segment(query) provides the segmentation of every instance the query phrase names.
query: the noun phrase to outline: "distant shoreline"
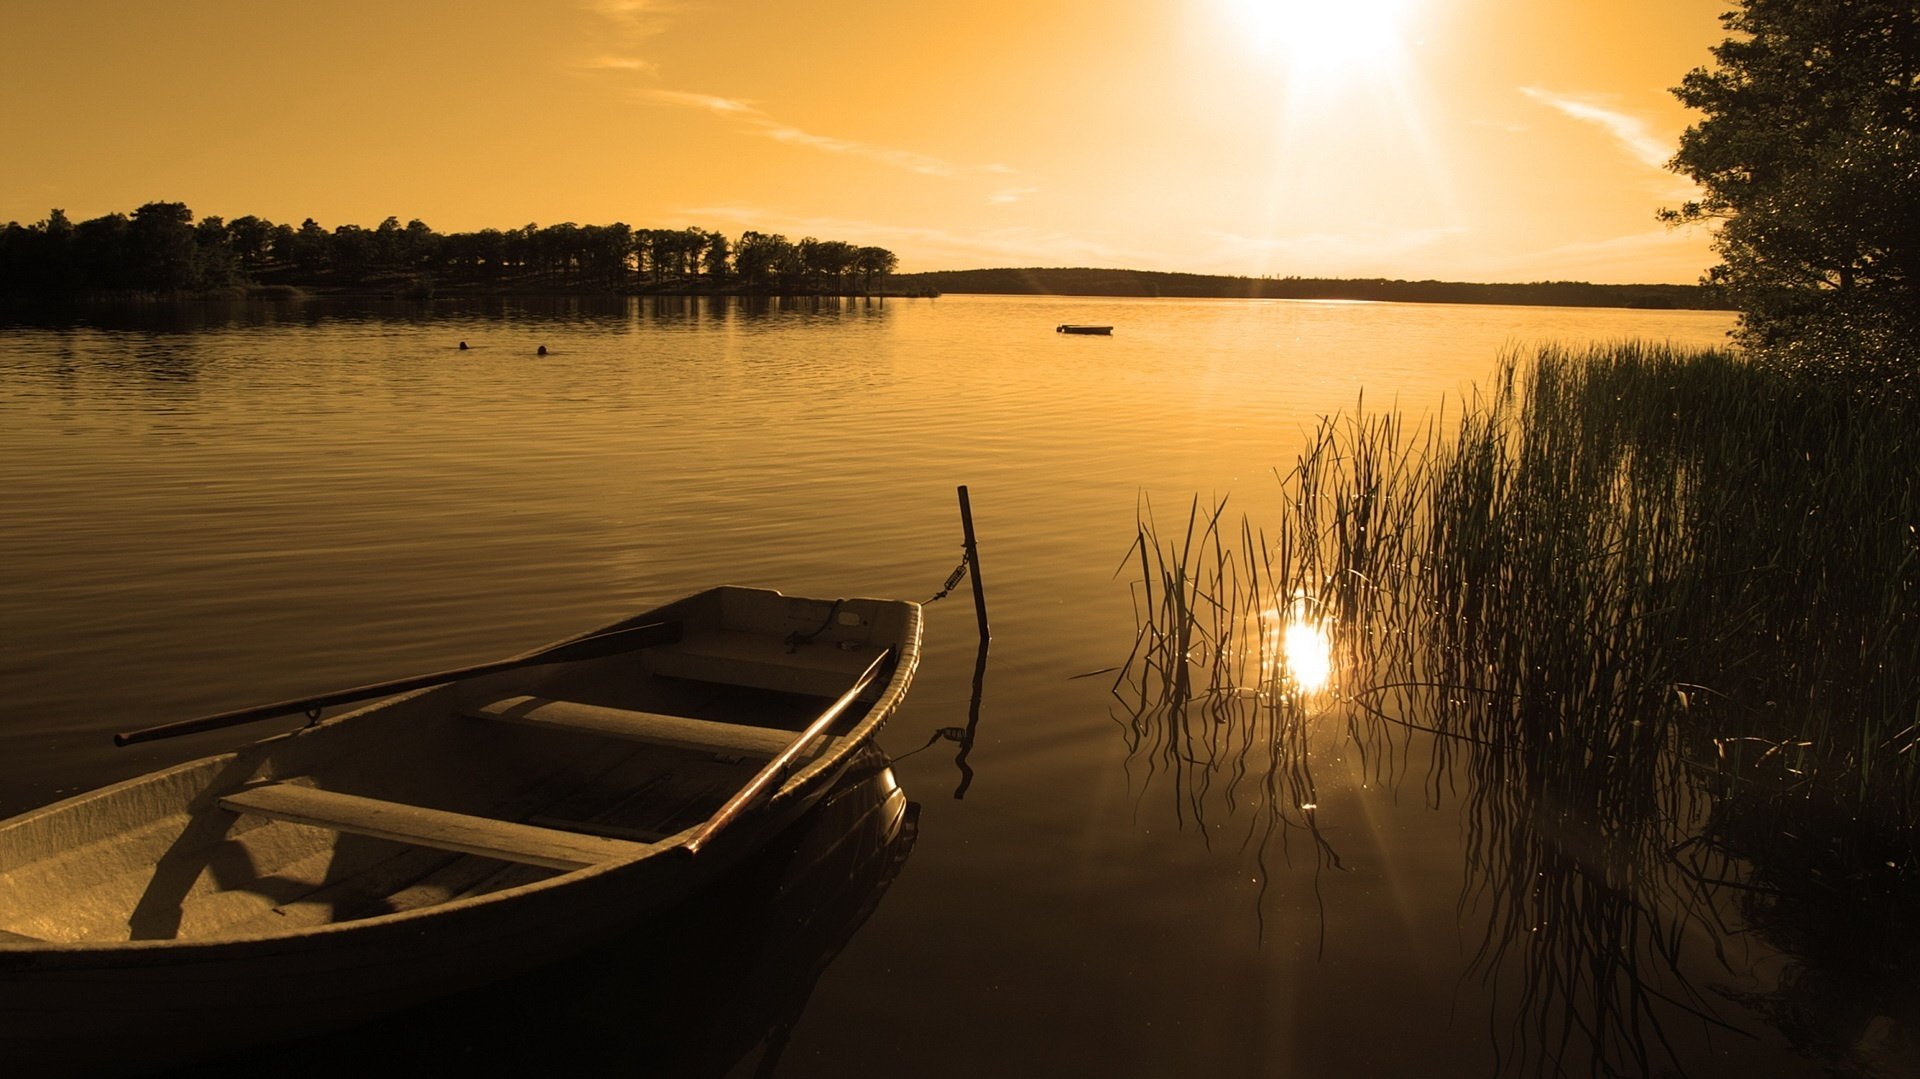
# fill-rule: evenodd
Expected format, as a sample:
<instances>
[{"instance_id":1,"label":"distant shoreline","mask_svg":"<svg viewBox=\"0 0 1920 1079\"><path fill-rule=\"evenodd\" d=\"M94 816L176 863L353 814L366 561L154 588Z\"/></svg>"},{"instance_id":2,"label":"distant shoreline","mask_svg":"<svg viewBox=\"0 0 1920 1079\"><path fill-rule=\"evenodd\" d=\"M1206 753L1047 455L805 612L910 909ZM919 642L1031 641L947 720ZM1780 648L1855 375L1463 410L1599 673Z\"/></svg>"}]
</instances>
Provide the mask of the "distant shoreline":
<instances>
[{"instance_id":1,"label":"distant shoreline","mask_svg":"<svg viewBox=\"0 0 1920 1079\"><path fill-rule=\"evenodd\" d=\"M972 294L1184 298L1343 300L1387 302L1713 310L1734 310L1733 305L1715 291L1699 285L1649 284L1616 285L1566 281L1519 283L1482 283L1427 280L1303 278L1255 278L1152 271L1084 268L1000 268L896 274L887 279L891 287L923 292Z\"/></svg>"},{"instance_id":2,"label":"distant shoreline","mask_svg":"<svg viewBox=\"0 0 1920 1079\"><path fill-rule=\"evenodd\" d=\"M1388 279L1256 278L1115 269L1001 268L895 274L871 290L759 290L734 285L702 288L681 283L653 287L583 288L579 282L539 274L485 282L436 280L422 275L396 275L346 285L320 282L235 285L203 290L164 291L90 290L55 294L26 292L0 293L0 303L110 303L364 299L426 301L524 296L602 298L627 297L856 298L931 298L946 294L1117 298L1272 299L1523 306L1598 307L1652 310L1735 310L1716 290L1696 285L1650 284L1615 285L1578 282L1486 283Z\"/></svg>"}]
</instances>

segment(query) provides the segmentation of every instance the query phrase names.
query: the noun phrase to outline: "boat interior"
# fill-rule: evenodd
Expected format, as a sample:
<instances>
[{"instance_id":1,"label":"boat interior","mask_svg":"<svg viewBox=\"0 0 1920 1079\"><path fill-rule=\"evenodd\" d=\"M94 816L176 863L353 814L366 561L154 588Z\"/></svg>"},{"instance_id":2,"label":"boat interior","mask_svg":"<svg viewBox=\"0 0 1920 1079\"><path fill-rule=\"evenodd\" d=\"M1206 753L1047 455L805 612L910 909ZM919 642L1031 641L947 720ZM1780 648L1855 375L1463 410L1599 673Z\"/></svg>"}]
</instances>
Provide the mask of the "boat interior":
<instances>
[{"instance_id":1,"label":"boat interior","mask_svg":"<svg viewBox=\"0 0 1920 1079\"><path fill-rule=\"evenodd\" d=\"M670 626L663 642L605 657L487 674L387 700L242 749L128 781L0 824L0 944L212 940L281 934L455 902L593 867L667 853L677 856L751 782L765 782L769 800L822 780L871 734L917 662L919 608L885 600L800 600L761 589L713 589L607 629ZM799 736L828 711L835 715L816 736Z\"/></svg>"}]
</instances>

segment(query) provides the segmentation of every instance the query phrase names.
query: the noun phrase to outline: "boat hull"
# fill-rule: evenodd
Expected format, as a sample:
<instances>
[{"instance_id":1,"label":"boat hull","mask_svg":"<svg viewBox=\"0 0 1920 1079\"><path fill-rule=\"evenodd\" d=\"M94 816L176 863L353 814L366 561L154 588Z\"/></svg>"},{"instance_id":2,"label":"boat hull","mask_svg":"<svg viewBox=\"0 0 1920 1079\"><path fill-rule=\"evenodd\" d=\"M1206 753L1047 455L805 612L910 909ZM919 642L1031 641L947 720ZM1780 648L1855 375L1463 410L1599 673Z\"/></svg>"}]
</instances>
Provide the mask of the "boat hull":
<instances>
[{"instance_id":1,"label":"boat hull","mask_svg":"<svg viewBox=\"0 0 1920 1079\"><path fill-rule=\"evenodd\" d=\"M343 1026L522 975L641 928L663 911L705 891L806 813L847 771L898 706L919 659L919 606L888 601L813 601L756 589L715 589L600 629L596 634L665 619L686 623L686 646L529 672L495 674L412 693L223 755L191 762L0 822L0 1041L10 1059L42 1075L136 1072ZM586 688L599 705L708 700L704 728L724 723L730 702L748 701L737 718L756 724L818 698L877 653L895 660L844 722L761 799L691 854L688 841L702 826L675 818L650 842L605 841L619 854L577 869L511 864L461 848L415 849L405 841L335 833L306 821L256 820L222 800L264 785L428 801L442 817L488 812L512 821L592 800L618 835L625 806L658 787L682 801L755 766L730 748L715 753L623 743L592 731L551 731L484 719L483 702ZM351 888L388 877L384 913L343 915ZM428 901L407 897L458 869L463 883ZM528 791L565 790L536 803Z\"/></svg>"},{"instance_id":2,"label":"boat hull","mask_svg":"<svg viewBox=\"0 0 1920 1079\"><path fill-rule=\"evenodd\" d=\"M632 932L658 913L704 889L758 847L761 829L776 830L806 807L796 804L787 815L758 822L755 831L733 834L694 864L670 865L655 858L551 887L532 887L444 911L273 939L183 944L148 942L12 956L0 977L0 1036L9 1060L39 1075L136 1073L250 1045L270 1043L352 1025L436 999L508 979L582 953L600 942Z\"/></svg>"}]
</instances>

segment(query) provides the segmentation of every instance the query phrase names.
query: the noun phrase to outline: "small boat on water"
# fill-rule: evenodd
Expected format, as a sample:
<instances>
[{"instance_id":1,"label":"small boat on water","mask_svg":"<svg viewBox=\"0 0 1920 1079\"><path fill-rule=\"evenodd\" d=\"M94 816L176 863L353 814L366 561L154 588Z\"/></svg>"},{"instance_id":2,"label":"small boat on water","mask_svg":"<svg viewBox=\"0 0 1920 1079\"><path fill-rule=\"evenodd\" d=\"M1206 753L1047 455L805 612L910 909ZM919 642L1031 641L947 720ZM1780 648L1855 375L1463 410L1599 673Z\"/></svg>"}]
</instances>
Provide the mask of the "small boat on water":
<instances>
[{"instance_id":1,"label":"small boat on water","mask_svg":"<svg viewBox=\"0 0 1920 1079\"><path fill-rule=\"evenodd\" d=\"M502 663L484 665L231 752L164 769L0 822L0 1046L39 1074L161 1063L341 1026L510 977L582 951L695 894L795 820L825 793L899 706L920 658L920 605L881 599L803 599L768 590L722 586ZM176 726L195 731L268 712L254 709ZM173 732L165 726L120 736L133 741ZM373 686L391 692L432 677Z\"/></svg>"},{"instance_id":2,"label":"small boat on water","mask_svg":"<svg viewBox=\"0 0 1920 1079\"><path fill-rule=\"evenodd\" d=\"M1111 335L1113 327L1108 325L1061 324L1056 328L1058 333L1090 335Z\"/></svg>"},{"instance_id":3,"label":"small boat on water","mask_svg":"<svg viewBox=\"0 0 1920 1079\"><path fill-rule=\"evenodd\" d=\"M871 744L857 754L837 783L806 815L729 873L721 883L572 959L347 1028L272 1046L276 1069L303 1076L350 1076L374 1071L436 1076L484 1045L486 1073L500 1075L569 1075L700 1076L780 1074L775 1065L805 1013L815 984L878 906L909 858L917 836L917 806L908 800L879 745ZM193 1061L194 1075L257 1070L263 1051L256 1046ZM368 1045L380 1045L379 1068L369 1068ZM499 1031L538 1031L538 1037L500 1037Z\"/></svg>"}]
</instances>

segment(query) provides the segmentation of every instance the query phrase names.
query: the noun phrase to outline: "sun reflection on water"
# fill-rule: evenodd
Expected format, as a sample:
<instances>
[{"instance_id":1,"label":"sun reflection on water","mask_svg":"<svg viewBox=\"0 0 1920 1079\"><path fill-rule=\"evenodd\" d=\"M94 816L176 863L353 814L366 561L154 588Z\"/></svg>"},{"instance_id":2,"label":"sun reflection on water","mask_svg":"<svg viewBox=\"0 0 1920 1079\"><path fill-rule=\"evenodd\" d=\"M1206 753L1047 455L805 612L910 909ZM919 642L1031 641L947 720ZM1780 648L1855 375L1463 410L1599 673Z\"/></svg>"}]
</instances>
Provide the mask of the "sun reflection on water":
<instances>
[{"instance_id":1,"label":"sun reflection on water","mask_svg":"<svg viewBox=\"0 0 1920 1079\"><path fill-rule=\"evenodd\" d=\"M1282 642L1282 652L1293 685L1303 693L1316 693L1326 688L1332 673L1331 643L1325 630L1321 625L1308 621L1289 621L1284 631Z\"/></svg>"},{"instance_id":2,"label":"sun reflection on water","mask_svg":"<svg viewBox=\"0 0 1920 1079\"><path fill-rule=\"evenodd\" d=\"M1320 693L1329 687L1333 676L1332 643L1325 620L1314 613L1313 605L1305 594L1296 594L1286 607L1274 606L1260 612L1260 623L1266 646L1263 650L1262 679L1264 683L1304 696Z\"/></svg>"}]
</instances>

